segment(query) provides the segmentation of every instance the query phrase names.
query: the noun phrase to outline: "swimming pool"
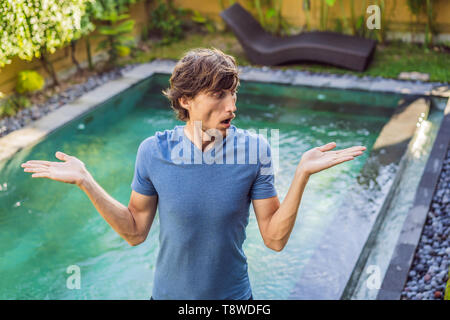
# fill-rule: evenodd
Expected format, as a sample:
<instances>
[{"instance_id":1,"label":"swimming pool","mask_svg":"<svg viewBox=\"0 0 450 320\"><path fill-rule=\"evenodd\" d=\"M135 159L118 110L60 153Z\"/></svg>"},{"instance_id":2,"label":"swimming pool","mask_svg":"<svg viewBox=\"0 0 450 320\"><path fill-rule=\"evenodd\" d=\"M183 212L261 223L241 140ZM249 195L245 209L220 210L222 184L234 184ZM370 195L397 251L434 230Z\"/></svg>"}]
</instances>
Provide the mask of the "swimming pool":
<instances>
[{"instance_id":1,"label":"swimming pool","mask_svg":"<svg viewBox=\"0 0 450 320\"><path fill-rule=\"evenodd\" d=\"M127 206L131 191L130 184L133 176L136 153L140 142L155 133L179 125L161 92L168 84L168 75L154 75L107 101L94 110L52 133L38 144L20 151L7 162L0 173L0 299L148 299L151 293L154 269L158 248L159 218L157 214L147 241L136 247L131 247L114 232L98 213L85 194L77 187L45 179L33 179L20 168L20 164L31 159L57 160L54 155L57 149L80 158L97 181L113 197ZM381 130L389 120L402 99L402 95L382 95L375 93L266 84L243 81L238 96L235 126L245 129L279 129L279 166L274 180L281 202L287 192L302 152L334 140L340 149L356 145L365 145L368 149L365 155L354 160L315 175L309 181L290 240L284 250L278 253L266 248L261 238L252 208L244 248L248 259L250 280L255 299L289 299L298 279L337 213L348 197L349 186L355 183ZM72 265L80 266L81 273L81 290L70 290L66 288L67 268Z\"/></svg>"}]
</instances>

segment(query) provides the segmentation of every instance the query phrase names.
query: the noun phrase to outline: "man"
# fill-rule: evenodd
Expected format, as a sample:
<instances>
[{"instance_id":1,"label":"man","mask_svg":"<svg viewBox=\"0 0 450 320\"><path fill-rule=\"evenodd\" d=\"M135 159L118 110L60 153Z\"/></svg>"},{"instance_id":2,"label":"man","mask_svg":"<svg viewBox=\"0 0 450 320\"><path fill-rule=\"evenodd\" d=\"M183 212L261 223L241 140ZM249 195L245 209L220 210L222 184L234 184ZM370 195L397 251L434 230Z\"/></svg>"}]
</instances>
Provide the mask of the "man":
<instances>
[{"instance_id":1,"label":"man","mask_svg":"<svg viewBox=\"0 0 450 320\"><path fill-rule=\"evenodd\" d=\"M152 297L156 299L253 299L248 275L246 257L242 249L249 215L249 207L252 202L263 241L268 248L279 252L285 247L295 222L302 195L310 175L340 163L351 160L363 153L366 147L358 146L338 151L331 151L337 146L333 142L307 151L302 156L284 201L280 204L275 188L270 146L264 137L237 128L231 124L236 112L236 92L239 85L238 71L234 58L216 49L196 49L188 52L176 65L170 80L170 87L164 93L168 98L179 120L185 121L186 125L159 132L143 141L138 148L130 201L127 208L109 195L97 184L81 160L58 151L55 156L64 162L53 162L32 160L22 164L26 172L33 172L32 177L43 177L77 185L85 192L101 215L121 237L134 247L146 240L158 207L160 223L160 248L157 259Z\"/></svg>"}]
</instances>

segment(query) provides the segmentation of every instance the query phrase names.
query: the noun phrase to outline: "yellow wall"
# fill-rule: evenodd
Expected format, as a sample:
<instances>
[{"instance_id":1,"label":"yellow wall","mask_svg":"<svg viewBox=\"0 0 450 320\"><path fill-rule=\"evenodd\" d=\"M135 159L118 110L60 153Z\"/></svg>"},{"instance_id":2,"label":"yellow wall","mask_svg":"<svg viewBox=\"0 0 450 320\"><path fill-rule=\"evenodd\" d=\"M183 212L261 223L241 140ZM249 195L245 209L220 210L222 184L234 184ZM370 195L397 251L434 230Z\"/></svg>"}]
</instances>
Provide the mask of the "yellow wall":
<instances>
[{"instance_id":1,"label":"yellow wall","mask_svg":"<svg viewBox=\"0 0 450 320\"><path fill-rule=\"evenodd\" d=\"M410 13L406 0L385 0L386 6L386 12L391 22L388 26L395 31L411 31L411 26L415 24L415 17ZM220 19L218 14L221 10L219 0L175 0L176 4L186 8L194 9L216 20ZM303 8L303 0L282 0L282 16L289 22L296 26L304 26L306 19ZM440 31L444 33L450 33L450 0L434 0L435 21L438 25ZM320 17L320 0L311 0L311 8L310 20L312 27L318 28ZM336 0L335 5L329 10L329 27L333 26L333 18L343 18L343 11L341 7L341 0ZM377 0L354 0L355 12L358 15L362 14L367 6L371 4L376 4ZM350 17L350 0L342 0L346 19ZM252 10L252 0L238 0L239 3L248 9ZM419 21L422 25L422 31L426 20L426 16L422 15ZM232 1L223 0L226 8Z\"/></svg>"}]
</instances>

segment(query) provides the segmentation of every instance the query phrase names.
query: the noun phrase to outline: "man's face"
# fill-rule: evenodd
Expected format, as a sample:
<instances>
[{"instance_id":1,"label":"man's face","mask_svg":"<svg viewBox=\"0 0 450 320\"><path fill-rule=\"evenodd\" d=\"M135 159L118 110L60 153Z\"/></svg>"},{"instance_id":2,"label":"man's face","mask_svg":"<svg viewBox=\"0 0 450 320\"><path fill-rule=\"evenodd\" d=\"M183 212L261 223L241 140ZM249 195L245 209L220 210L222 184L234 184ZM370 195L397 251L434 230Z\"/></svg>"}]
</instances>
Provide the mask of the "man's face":
<instances>
[{"instance_id":1,"label":"man's face","mask_svg":"<svg viewBox=\"0 0 450 320\"><path fill-rule=\"evenodd\" d=\"M231 126L231 121L235 116L234 112L237 110L236 105L237 96L235 91L227 90L223 90L220 92L209 93L202 92L198 94L192 99L186 100L185 98L183 104L189 111L189 121L192 125L196 121L201 121L202 125L202 130L205 131L211 129L216 129L220 131L223 136L225 136L227 128Z\"/></svg>"}]
</instances>

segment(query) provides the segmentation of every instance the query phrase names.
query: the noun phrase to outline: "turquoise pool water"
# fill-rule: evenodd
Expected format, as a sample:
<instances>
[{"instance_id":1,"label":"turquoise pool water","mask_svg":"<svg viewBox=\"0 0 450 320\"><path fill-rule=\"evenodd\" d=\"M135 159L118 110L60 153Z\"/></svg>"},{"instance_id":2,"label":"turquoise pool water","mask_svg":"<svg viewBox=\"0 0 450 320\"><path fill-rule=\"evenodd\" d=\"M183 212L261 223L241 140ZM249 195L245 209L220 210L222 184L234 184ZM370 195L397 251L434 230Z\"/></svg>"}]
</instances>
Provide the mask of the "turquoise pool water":
<instances>
[{"instance_id":1,"label":"turquoise pool water","mask_svg":"<svg viewBox=\"0 0 450 320\"><path fill-rule=\"evenodd\" d=\"M110 195L127 206L129 199L137 149L141 141L159 131L170 129L179 124L161 93L168 83L168 75L155 75L104 103L95 110L54 132L38 144L20 151L6 163L0 173L0 299L148 299L151 293L155 263L158 250L159 218L157 214L147 241L136 247L131 247L114 232L98 213L86 195L78 187L46 179L31 178L31 174L23 172L19 164L32 159L59 161L53 154L58 150L80 158L97 181ZM315 175L309 181L290 240L284 250L278 253L264 247L252 208L244 248L248 259L250 279L255 299L287 299L299 275L335 214L335 210L345 198L347 189L359 173L382 127L387 121L401 97L399 96L243 82L238 94L236 118L233 123L240 129L278 129L280 138L279 153L280 164L274 180L281 202L286 194L302 152L334 140L340 149L356 145L366 145L369 152L354 160ZM81 289L70 290L65 286L69 275L66 271L70 265L79 265L81 272Z\"/></svg>"}]
</instances>

